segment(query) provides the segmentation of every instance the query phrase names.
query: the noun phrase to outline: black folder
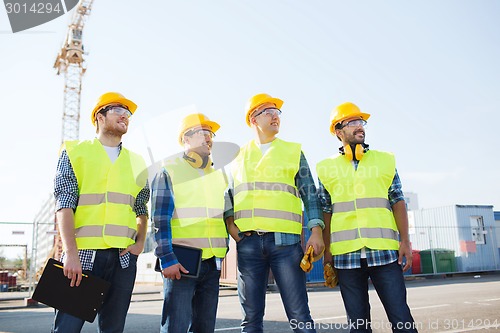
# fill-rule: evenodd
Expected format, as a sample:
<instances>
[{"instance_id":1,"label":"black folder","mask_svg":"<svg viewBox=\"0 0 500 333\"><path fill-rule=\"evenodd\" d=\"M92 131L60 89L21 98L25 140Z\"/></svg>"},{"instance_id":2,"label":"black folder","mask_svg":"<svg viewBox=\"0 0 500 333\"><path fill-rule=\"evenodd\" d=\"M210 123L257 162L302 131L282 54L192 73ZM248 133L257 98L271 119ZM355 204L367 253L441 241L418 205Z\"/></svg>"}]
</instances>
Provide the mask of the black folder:
<instances>
[{"instance_id":1,"label":"black folder","mask_svg":"<svg viewBox=\"0 0 500 333\"><path fill-rule=\"evenodd\" d=\"M89 322L93 322L105 298L107 292L110 286L110 283L100 278L85 274L79 286L70 287L70 280L63 274L63 263L50 258L47 263L42 275L32 296L33 299L59 310Z\"/></svg>"},{"instance_id":2,"label":"black folder","mask_svg":"<svg viewBox=\"0 0 500 333\"><path fill-rule=\"evenodd\" d=\"M190 272L187 274L181 273L182 276L187 277L194 278L198 278L200 270L202 258L202 249L183 245L172 244L173 251L178 260L181 265ZM161 272L161 268L160 263L157 257L155 267L155 271Z\"/></svg>"}]
</instances>

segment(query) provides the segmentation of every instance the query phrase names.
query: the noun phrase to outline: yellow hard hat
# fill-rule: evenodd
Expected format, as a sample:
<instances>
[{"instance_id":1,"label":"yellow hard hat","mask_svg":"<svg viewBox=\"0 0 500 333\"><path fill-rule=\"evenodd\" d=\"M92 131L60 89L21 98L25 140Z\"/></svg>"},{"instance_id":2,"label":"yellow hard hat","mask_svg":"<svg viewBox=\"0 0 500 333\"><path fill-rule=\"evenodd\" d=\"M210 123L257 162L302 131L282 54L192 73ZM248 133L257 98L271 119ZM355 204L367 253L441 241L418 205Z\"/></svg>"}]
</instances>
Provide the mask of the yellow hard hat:
<instances>
[{"instance_id":1,"label":"yellow hard hat","mask_svg":"<svg viewBox=\"0 0 500 333\"><path fill-rule=\"evenodd\" d=\"M341 122L346 119L353 117L359 117L366 121L370 116L370 114L361 112L358 106L350 102L346 102L338 106L332 110L330 118L330 132L335 136L335 125Z\"/></svg>"},{"instance_id":2,"label":"yellow hard hat","mask_svg":"<svg viewBox=\"0 0 500 333\"><path fill-rule=\"evenodd\" d=\"M179 129L179 135L178 140L180 145L183 145L183 137L186 132L192 128L199 126L205 126L209 127L212 132L214 133L220 128L219 124L213 121L209 120L209 118L203 114L199 113L194 113L196 114L191 114L182 119Z\"/></svg>"},{"instance_id":3,"label":"yellow hard hat","mask_svg":"<svg viewBox=\"0 0 500 333\"><path fill-rule=\"evenodd\" d=\"M96 115L101 109L107 105L117 103L121 104L127 107L129 111L133 114L137 108L136 104L130 100L125 98L122 94L115 92L107 92L100 96L91 114L91 120L94 126L96 125Z\"/></svg>"},{"instance_id":4,"label":"yellow hard hat","mask_svg":"<svg viewBox=\"0 0 500 333\"><path fill-rule=\"evenodd\" d=\"M260 93L252 97L248 100L245 108L246 112L246 122L249 127L250 125L250 116L254 109L263 104L268 102L271 103L275 104L276 108L280 109L283 104L283 100L276 98L264 93Z\"/></svg>"}]
</instances>

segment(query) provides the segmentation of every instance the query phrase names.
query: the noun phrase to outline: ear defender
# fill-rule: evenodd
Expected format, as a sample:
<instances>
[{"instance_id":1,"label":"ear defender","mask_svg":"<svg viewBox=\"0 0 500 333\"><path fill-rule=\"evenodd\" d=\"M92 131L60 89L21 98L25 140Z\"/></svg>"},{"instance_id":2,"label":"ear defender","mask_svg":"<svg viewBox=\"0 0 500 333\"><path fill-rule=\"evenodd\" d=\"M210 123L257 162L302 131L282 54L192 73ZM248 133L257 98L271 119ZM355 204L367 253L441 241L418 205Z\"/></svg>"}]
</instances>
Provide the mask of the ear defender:
<instances>
[{"instance_id":1,"label":"ear defender","mask_svg":"<svg viewBox=\"0 0 500 333\"><path fill-rule=\"evenodd\" d=\"M360 161L363 156L368 150L368 145L364 144L356 144L354 151L354 155L353 153L351 145L347 145L340 148L339 150L341 154L345 155L348 160L356 160Z\"/></svg>"},{"instance_id":2,"label":"ear defender","mask_svg":"<svg viewBox=\"0 0 500 333\"><path fill-rule=\"evenodd\" d=\"M212 165L210 158L208 156L205 159L201 157L198 153L191 151L184 155L184 157L189 164L194 168L201 169L205 169L207 166Z\"/></svg>"}]
</instances>

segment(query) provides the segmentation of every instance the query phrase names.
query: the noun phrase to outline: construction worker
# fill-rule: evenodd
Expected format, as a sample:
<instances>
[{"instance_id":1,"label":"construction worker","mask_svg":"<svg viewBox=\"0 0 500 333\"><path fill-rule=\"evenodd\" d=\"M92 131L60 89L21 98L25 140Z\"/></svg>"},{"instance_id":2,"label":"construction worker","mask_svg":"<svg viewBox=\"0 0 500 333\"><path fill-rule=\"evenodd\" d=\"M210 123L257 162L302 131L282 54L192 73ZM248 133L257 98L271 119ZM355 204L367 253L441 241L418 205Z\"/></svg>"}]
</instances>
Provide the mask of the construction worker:
<instances>
[{"instance_id":1,"label":"construction worker","mask_svg":"<svg viewBox=\"0 0 500 333\"><path fill-rule=\"evenodd\" d=\"M179 142L184 148L184 152L167 161L152 182L152 216L157 246L155 253L159 259L164 282L164 299L161 323L161 332L176 333L194 332L195 333L214 332L218 302L221 264L228 248L228 234L223 220L224 192L227 187L226 176L219 170L214 170L211 159L213 139L220 125L202 114L189 114L182 120L179 132ZM181 276L188 272L178 260L173 252L172 243L186 245L202 249L202 262L198 278Z\"/></svg>"},{"instance_id":2,"label":"construction worker","mask_svg":"<svg viewBox=\"0 0 500 333\"><path fill-rule=\"evenodd\" d=\"M234 208L224 214L229 233L237 243L238 279L238 291L243 314L242 332L263 332L263 321L266 291L270 268L276 281L291 328L296 332L315 332L314 324L310 314L306 285L306 276L300 265L304 252L300 243L302 228L302 198L309 221L307 226L312 233L305 247L313 246L315 254L322 253L324 246L322 235L323 223L315 185L300 144L284 141L276 137L280 128L280 118L283 101L266 94L258 94L249 99L245 109L247 125L252 128L256 138L242 147L231 167L232 180L227 192L226 203L234 203Z\"/></svg>"},{"instance_id":3,"label":"construction worker","mask_svg":"<svg viewBox=\"0 0 500 333\"><path fill-rule=\"evenodd\" d=\"M351 332L371 332L370 305L368 295L368 278L370 278L383 304L394 332L416 332L415 325L407 303L403 272L409 269L412 263L412 254L408 231L408 222L405 202L393 154L369 149L365 141L365 126L370 114L362 112L355 104L349 102L340 105L332 111L330 121L330 132L341 141L340 154L321 161L317 166L317 172L319 179L319 193L324 213L325 229L325 244L327 248L323 262L333 264L337 271L341 294L343 299ZM407 260L402 270L404 256Z\"/></svg>"},{"instance_id":4,"label":"construction worker","mask_svg":"<svg viewBox=\"0 0 500 333\"><path fill-rule=\"evenodd\" d=\"M97 136L94 140L66 142L59 158L55 180L56 217L63 244L64 275L68 277L71 287L78 287L84 273L103 278L111 283L111 287L98 315L98 330L102 332L123 332L136 275L136 264L138 256L143 250L146 237L149 193L146 166L142 157L124 148L121 142L122 136L128 131L129 119L136 110L137 105L119 93L109 92L100 96L91 114L91 121L96 127ZM80 332L85 321L57 310L52 332Z\"/></svg>"}]
</instances>

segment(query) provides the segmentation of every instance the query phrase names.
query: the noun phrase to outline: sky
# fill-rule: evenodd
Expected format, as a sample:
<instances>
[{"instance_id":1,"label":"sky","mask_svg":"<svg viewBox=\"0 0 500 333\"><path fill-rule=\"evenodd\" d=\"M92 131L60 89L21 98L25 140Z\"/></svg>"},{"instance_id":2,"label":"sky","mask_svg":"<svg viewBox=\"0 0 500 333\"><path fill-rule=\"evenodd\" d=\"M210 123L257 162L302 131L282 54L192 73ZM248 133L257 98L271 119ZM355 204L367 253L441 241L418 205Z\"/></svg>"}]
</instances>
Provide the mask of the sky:
<instances>
[{"instance_id":1,"label":"sky","mask_svg":"<svg viewBox=\"0 0 500 333\"><path fill-rule=\"evenodd\" d=\"M83 79L81 98L80 139L94 138L95 130L90 121L90 113L98 97L106 91L118 91L138 104L123 144L145 155L149 146L154 160L181 151L176 141L178 124L183 115L199 111L221 124L215 140L241 145L253 138L253 131L245 125L245 103L252 95L264 92L283 99L280 138L300 143L313 172L318 161L337 153L339 141L329 133L329 115L335 106L350 100L371 115L366 130L366 140L370 148L394 152L404 191L417 193L420 209L458 204L473 205L492 205L500 211L500 176L498 170L500 159L495 148L499 141L498 127L500 116L500 2L493 0L452 0L434 1L364 0L356 1L322 0L303 1L293 0L135 1L131 0L109 1L96 0L84 30L83 39L87 69ZM57 76L52 66L66 34L71 13L40 26L12 34L5 9L0 7L0 97L3 118L0 124L0 141L2 156L0 160L0 244L23 244L30 242L29 225L5 224L9 222L31 222L51 194L62 130L64 76ZM12 235L12 231L26 229L25 235Z\"/></svg>"}]
</instances>

